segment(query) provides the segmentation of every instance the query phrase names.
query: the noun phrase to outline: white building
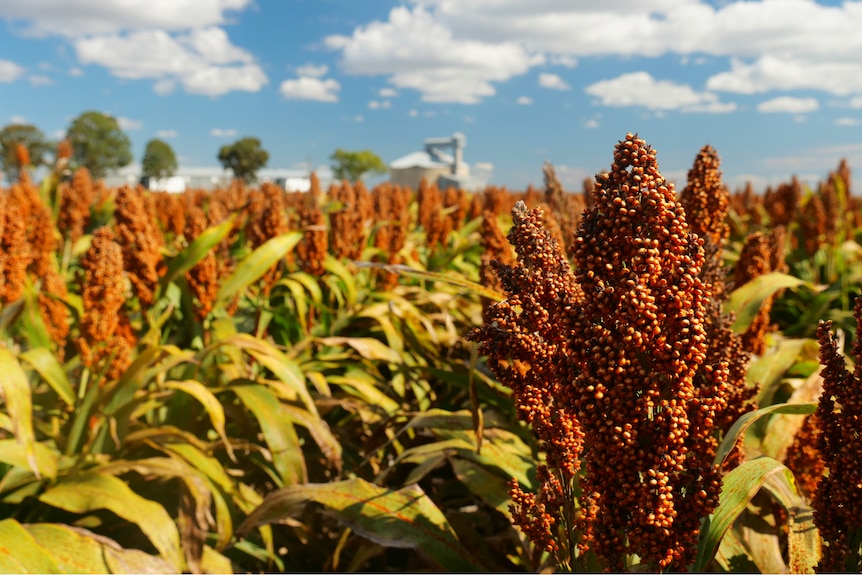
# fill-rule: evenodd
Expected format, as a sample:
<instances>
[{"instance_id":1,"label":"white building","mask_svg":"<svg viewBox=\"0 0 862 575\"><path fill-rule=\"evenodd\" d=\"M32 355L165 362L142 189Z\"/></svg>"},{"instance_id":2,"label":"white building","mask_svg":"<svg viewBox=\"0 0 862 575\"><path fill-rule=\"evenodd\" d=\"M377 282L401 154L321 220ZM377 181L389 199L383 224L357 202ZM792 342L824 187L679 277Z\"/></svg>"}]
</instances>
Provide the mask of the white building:
<instances>
[{"instance_id":1,"label":"white building","mask_svg":"<svg viewBox=\"0 0 862 575\"><path fill-rule=\"evenodd\" d=\"M466 137L460 133L456 133L451 137L425 139L425 150L411 153L390 163L390 177L393 184L410 187L415 190L424 177L430 183L436 182L441 189L452 186L469 191L478 191L487 187L487 179L481 179L470 175L470 167L463 159L463 150L466 146ZM451 148L451 155L440 148Z\"/></svg>"},{"instance_id":2,"label":"white building","mask_svg":"<svg viewBox=\"0 0 862 575\"><path fill-rule=\"evenodd\" d=\"M190 189L202 189L209 190L228 187L233 179L232 172L216 166L192 167L180 167L171 178L152 179L147 182L141 175L140 166L132 165L119 170L104 178L105 185L110 188L141 183L150 189L156 191L180 192ZM310 188L310 172L305 169L292 169L273 168L258 170L256 185L265 182L272 182L288 191L307 192ZM332 179L331 168L321 167L316 171L322 190L327 188Z\"/></svg>"}]
</instances>

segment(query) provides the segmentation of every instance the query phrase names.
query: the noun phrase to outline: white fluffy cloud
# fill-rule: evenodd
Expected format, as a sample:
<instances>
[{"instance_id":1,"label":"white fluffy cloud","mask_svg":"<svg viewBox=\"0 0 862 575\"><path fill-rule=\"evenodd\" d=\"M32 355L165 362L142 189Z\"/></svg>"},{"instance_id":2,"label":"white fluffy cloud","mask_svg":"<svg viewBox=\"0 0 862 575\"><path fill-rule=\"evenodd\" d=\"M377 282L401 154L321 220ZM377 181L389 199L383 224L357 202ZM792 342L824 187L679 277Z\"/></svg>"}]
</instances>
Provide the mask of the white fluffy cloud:
<instances>
[{"instance_id":1,"label":"white fluffy cloud","mask_svg":"<svg viewBox=\"0 0 862 575\"><path fill-rule=\"evenodd\" d=\"M325 79L306 76L287 80L281 83L280 90L281 94L287 99L313 100L332 103L338 101L338 93L341 87L337 81L331 78Z\"/></svg>"},{"instance_id":2,"label":"white fluffy cloud","mask_svg":"<svg viewBox=\"0 0 862 575\"><path fill-rule=\"evenodd\" d=\"M320 65L306 64L308 65L297 67L296 71L299 76L305 76L312 77L316 78L324 76L328 71L328 66L324 65Z\"/></svg>"},{"instance_id":3,"label":"white fluffy cloud","mask_svg":"<svg viewBox=\"0 0 862 575\"><path fill-rule=\"evenodd\" d=\"M237 131L234 129L229 129L213 128L210 132L211 135L217 137L232 137L237 135Z\"/></svg>"},{"instance_id":4,"label":"white fluffy cloud","mask_svg":"<svg viewBox=\"0 0 862 575\"><path fill-rule=\"evenodd\" d=\"M819 102L814 98L799 98L787 96L783 96L764 101L757 106L758 111L764 113L781 113L802 114L815 111L819 108Z\"/></svg>"},{"instance_id":5,"label":"white fluffy cloud","mask_svg":"<svg viewBox=\"0 0 862 575\"><path fill-rule=\"evenodd\" d=\"M195 29L186 34L172 35L163 30L148 30L135 32L125 35L115 34L75 39L74 44L79 60L83 63L107 66L116 77L134 79L157 79L154 89L160 94L168 93L179 83L187 92L215 96L236 90L256 92L268 82L265 73L255 62L253 56L244 50L233 45L224 30L217 28Z\"/></svg>"},{"instance_id":6,"label":"white fluffy cloud","mask_svg":"<svg viewBox=\"0 0 862 575\"><path fill-rule=\"evenodd\" d=\"M574 66L585 57L654 57L677 54L683 58L710 56L727 65L706 82L705 90L752 94L776 90L815 89L838 95L862 94L862 34L857 33L862 19L862 1L850 0L831 6L811 0L777 0L709 2L705 0L623 0L605 3L582 0L537 0L527 3L520 0L409 0L390 11L387 19L358 26L350 36L329 36L324 43L330 48L341 52L341 67L349 74L386 76L395 87L418 90L425 101L474 103L495 93L494 86L539 65ZM690 107L691 112L703 105L706 111L727 111L731 104L719 104L704 91Z\"/></svg>"},{"instance_id":7,"label":"white fluffy cloud","mask_svg":"<svg viewBox=\"0 0 862 575\"><path fill-rule=\"evenodd\" d=\"M119 126L122 130L136 130L141 129L143 124L140 120L136 120L120 116L116 118Z\"/></svg>"},{"instance_id":8,"label":"white fluffy cloud","mask_svg":"<svg viewBox=\"0 0 862 575\"><path fill-rule=\"evenodd\" d=\"M539 76L539 85L544 88L565 91L570 89L570 87L559 75L550 73L541 73Z\"/></svg>"},{"instance_id":9,"label":"white fluffy cloud","mask_svg":"<svg viewBox=\"0 0 862 575\"><path fill-rule=\"evenodd\" d=\"M530 67L544 62L544 57L515 42L501 42L491 43L457 37L430 12L419 6L412 8L399 6L391 10L388 22L376 21L356 29L351 36L328 36L324 42L329 48L342 51L341 66L346 73L358 75L387 75L391 84L398 88L420 91L424 102L458 102L468 104L477 103L484 97L496 94L492 82L501 82L526 72Z\"/></svg>"},{"instance_id":10,"label":"white fluffy cloud","mask_svg":"<svg viewBox=\"0 0 862 575\"><path fill-rule=\"evenodd\" d=\"M733 111L737 106L733 103L722 103L716 94L709 92L698 92L689 86L665 80L656 80L649 73L641 71L625 74L613 79L600 81L585 88L586 93L596 97L602 105L616 107L641 106L654 111L667 110L679 110L685 112L725 113Z\"/></svg>"},{"instance_id":11,"label":"white fluffy cloud","mask_svg":"<svg viewBox=\"0 0 862 575\"><path fill-rule=\"evenodd\" d=\"M0 82L6 82L4 83L12 82L19 78L24 72L24 68L11 61L0 59Z\"/></svg>"},{"instance_id":12,"label":"white fluffy cloud","mask_svg":"<svg viewBox=\"0 0 862 575\"><path fill-rule=\"evenodd\" d=\"M12 28L31 36L61 35L68 38L81 64L94 64L106 67L118 78L155 80L154 89L158 94L167 94L180 85L186 92L216 96L232 91L259 91L268 81L266 75L249 52L232 44L221 25L228 22L231 12L242 10L251 5L252 0L198 0L194 2L170 0L30 0L23 2L12 0L0 0L0 18L12 22ZM80 74L80 68L72 68L72 75Z\"/></svg>"},{"instance_id":13,"label":"white fluffy cloud","mask_svg":"<svg viewBox=\"0 0 862 575\"><path fill-rule=\"evenodd\" d=\"M177 131L172 129L168 129L164 130L159 130L155 133L157 137L163 139L169 139L176 138L178 135Z\"/></svg>"},{"instance_id":14,"label":"white fluffy cloud","mask_svg":"<svg viewBox=\"0 0 862 575\"><path fill-rule=\"evenodd\" d=\"M517 103L520 105L530 105L533 103L533 99L527 96L522 96L518 98L517 99Z\"/></svg>"},{"instance_id":15,"label":"white fluffy cloud","mask_svg":"<svg viewBox=\"0 0 862 575\"><path fill-rule=\"evenodd\" d=\"M42 36L56 34L71 36L110 34L130 30L150 29L183 30L219 25L227 22L229 11L240 11L252 4L252 0L202 0L188 1L164 0L0 0L0 18L19 21L26 34Z\"/></svg>"}]
</instances>

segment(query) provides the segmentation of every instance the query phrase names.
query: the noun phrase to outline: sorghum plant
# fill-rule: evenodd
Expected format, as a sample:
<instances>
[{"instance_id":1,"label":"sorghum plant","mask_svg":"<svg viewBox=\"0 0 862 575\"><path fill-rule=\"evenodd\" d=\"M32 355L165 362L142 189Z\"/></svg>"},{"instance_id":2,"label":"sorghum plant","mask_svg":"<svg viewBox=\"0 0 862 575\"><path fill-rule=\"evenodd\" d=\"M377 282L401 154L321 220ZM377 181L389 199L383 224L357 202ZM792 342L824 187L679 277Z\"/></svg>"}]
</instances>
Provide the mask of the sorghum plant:
<instances>
[{"instance_id":1,"label":"sorghum plant","mask_svg":"<svg viewBox=\"0 0 862 575\"><path fill-rule=\"evenodd\" d=\"M2 213L0 217L4 222L0 231L0 301L7 303L16 301L22 297L27 269L32 259L30 246L27 240L27 225L29 221L29 204L21 193L4 192L2 196Z\"/></svg>"},{"instance_id":2,"label":"sorghum plant","mask_svg":"<svg viewBox=\"0 0 862 575\"><path fill-rule=\"evenodd\" d=\"M757 389L746 385L746 376L749 354L745 351L741 337L731 330L732 318L722 310L727 294L723 261L723 249L730 232L727 219L731 196L722 181L719 156L711 146L704 146L699 152L688 174L687 184L679 196L679 201L685 211L687 224L692 231L703 240L704 260L700 276L701 280L710 286L711 295L704 324L708 341L706 360L702 365L695 380L698 385L710 385L709 367L723 363L728 366L728 373L725 408L716 416L716 425L721 434L725 434L739 417L754 407L750 402ZM733 467L740 463L743 451L737 448L727 462L727 467Z\"/></svg>"},{"instance_id":3,"label":"sorghum plant","mask_svg":"<svg viewBox=\"0 0 862 575\"><path fill-rule=\"evenodd\" d=\"M855 303L856 332L852 352L856 367L852 373L847 370L844 359L839 350L837 339L831 330L832 321L820 321L817 332L820 349L820 362L823 366L823 389L816 413L820 429L817 446L827 473L820 479L813 498L814 518L823 542L822 556L818 568L818 572L862 572L862 467L862 452L859 448L862 417L862 296L857 296Z\"/></svg>"},{"instance_id":4,"label":"sorghum plant","mask_svg":"<svg viewBox=\"0 0 862 575\"><path fill-rule=\"evenodd\" d=\"M289 231L289 224L282 196L283 191L277 186L270 183L265 183L260 187L263 197L262 205L250 219L246 230L246 234L252 248L256 249L271 239ZM268 295L273 285L277 281L284 271L284 261L275 263L263 276L260 281L263 294Z\"/></svg>"},{"instance_id":5,"label":"sorghum plant","mask_svg":"<svg viewBox=\"0 0 862 575\"><path fill-rule=\"evenodd\" d=\"M326 217L320 205L321 197L321 191L316 176L312 174L312 183L310 191L306 195L300 210L300 228L303 232L304 236L296 248L296 258L302 270L307 273L314 276L321 276L324 272L323 263L328 252L328 233L326 223Z\"/></svg>"},{"instance_id":6,"label":"sorghum plant","mask_svg":"<svg viewBox=\"0 0 862 575\"><path fill-rule=\"evenodd\" d=\"M773 229L769 233L755 232L747 237L734 271L734 282L737 287L741 286L761 275L776 271L784 271L785 267L784 255L785 229L782 225ZM763 354L766 349L765 335L774 329L769 319L773 302L780 295L780 291L764 299L758 313L742 336L743 348L748 352L759 355Z\"/></svg>"},{"instance_id":7,"label":"sorghum plant","mask_svg":"<svg viewBox=\"0 0 862 575\"><path fill-rule=\"evenodd\" d=\"M123 269L123 253L110 228L105 226L97 229L93 234L92 243L81 262L84 272L82 294L84 313L79 323L80 335L77 341L83 364L94 371L105 368L107 379L117 379L131 363L131 347L125 338L117 335L121 322L120 311L126 298L126 290ZM109 362L105 367L104 361Z\"/></svg>"},{"instance_id":8,"label":"sorghum plant","mask_svg":"<svg viewBox=\"0 0 862 575\"><path fill-rule=\"evenodd\" d=\"M118 243L122 246L124 267L126 271L141 305L147 307L154 303L159 276L158 269L162 262L161 248L164 240L146 209L141 188L133 188L129 186L123 186L117 192L114 216L116 224L116 234Z\"/></svg>"},{"instance_id":9,"label":"sorghum plant","mask_svg":"<svg viewBox=\"0 0 862 575\"><path fill-rule=\"evenodd\" d=\"M193 295L197 300L197 304L194 309L198 320L202 321L212 310L218 291L218 269L217 260L214 253L211 249L204 257L187 272L185 276ZM185 223L184 236L190 244L207 229L207 220L202 208L193 205L185 216Z\"/></svg>"},{"instance_id":10,"label":"sorghum plant","mask_svg":"<svg viewBox=\"0 0 862 575\"><path fill-rule=\"evenodd\" d=\"M57 226L65 238L73 243L83 235L85 227L90 217L90 208L95 198L95 191L88 169L81 167L74 172L71 183L64 182L59 186L60 202L60 208L58 214Z\"/></svg>"},{"instance_id":11,"label":"sorghum plant","mask_svg":"<svg viewBox=\"0 0 862 575\"><path fill-rule=\"evenodd\" d=\"M534 496L513 485L514 519L539 546L555 551L561 564L584 566L584 553L593 552L607 570L627 570L636 555L643 569L684 569L694 559L701 520L715 509L721 484L715 464L715 420L726 407L728 363L708 364L705 321L710 294L700 275L704 257L700 239L689 230L683 209L674 197L673 187L660 175L654 151L635 135L629 134L616 148L611 172L597 175L592 208L584 214L575 243L573 273L556 242L539 225L540 215L518 204L513 212L514 226L509 236L518 254L517 267L496 266L509 298L491 307L485 325L470 335L489 356L489 365L499 380L512 388L521 419L531 422L547 453L547 466L538 468L542 485ZM569 501L579 489L577 518ZM697 373L707 381L696 384Z\"/></svg>"}]
</instances>

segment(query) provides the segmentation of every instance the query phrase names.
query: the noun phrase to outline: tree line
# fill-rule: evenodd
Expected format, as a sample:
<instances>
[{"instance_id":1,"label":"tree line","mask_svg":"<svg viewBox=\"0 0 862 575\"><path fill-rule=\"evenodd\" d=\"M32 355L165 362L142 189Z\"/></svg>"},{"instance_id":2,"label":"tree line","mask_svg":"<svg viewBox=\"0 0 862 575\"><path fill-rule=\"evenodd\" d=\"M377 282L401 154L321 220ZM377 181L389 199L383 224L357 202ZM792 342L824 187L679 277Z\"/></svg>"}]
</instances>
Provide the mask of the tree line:
<instances>
[{"instance_id":1,"label":"tree line","mask_svg":"<svg viewBox=\"0 0 862 575\"><path fill-rule=\"evenodd\" d=\"M102 178L114 171L132 163L131 142L115 117L96 111L86 111L72 121L64 136L72 148L70 168L86 167L94 178ZM0 129L0 167L10 181L17 180L19 167L15 148L20 144L28 149L32 169L49 164L57 144L49 141L40 129L33 125L24 123L12 123ZM217 157L223 168L232 172L234 178L248 182L256 181L259 170L265 167L270 156L257 137L245 137L219 148ZM358 180L367 173L382 174L387 171L385 163L371 150L349 151L338 148L331 156L333 175L336 179ZM177 158L171 145L160 139L150 139L146 145L141 162L141 175L150 178L172 177L178 170Z\"/></svg>"}]
</instances>

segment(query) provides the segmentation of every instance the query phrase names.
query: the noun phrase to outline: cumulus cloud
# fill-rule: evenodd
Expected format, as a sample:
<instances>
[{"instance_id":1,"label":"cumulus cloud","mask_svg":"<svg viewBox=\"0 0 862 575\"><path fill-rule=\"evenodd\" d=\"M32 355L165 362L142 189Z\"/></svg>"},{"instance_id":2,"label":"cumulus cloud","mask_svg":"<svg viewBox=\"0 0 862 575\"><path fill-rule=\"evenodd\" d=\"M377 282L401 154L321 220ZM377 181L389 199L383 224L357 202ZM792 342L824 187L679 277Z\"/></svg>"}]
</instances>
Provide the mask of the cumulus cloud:
<instances>
[{"instance_id":1,"label":"cumulus cloud","mask_svg":"<svg viewBox=\"0 0 862 575\"><path fill-rule=\"evenodd\" d=\"M850 117L841 117L834 120L833 124L836 126L847 127L852 127L860 125L860 120L856 118Z\"/></svg>"},{"instance_id":2,"label":"cumulus cloud","mask_svg":"<svg viewBox=\"0 0 862 575\"><path fill-rule=\"evenodd\" d=\"M25 34L40 36L56 34L68 36L111 34L129 30L148 29L182 30L220 25L228 22L230 11L240 11L251 5L254 0L196 0L192 2L178 2L174 0L129 0L117 1L95 0L28 0L24 2L13 0L0 0L0 18L16 21L22 25Z\"/></svg>"},{"instance_id":3,"label":"cumulus cloud","mask_svg":"<svg viewBox=\"0 0 862 575\"><path fill-rule=\"evenodd\" d=\"M417 90L426 102L457 102L467 104L478 103L482 98L496 94L493 82L502 82L526 72L530 67L544 62L544 57L515 42L488 43L454 36L452 31L436 19L434 14L421 6L412 7L399 6L392 9L386 22L376 21L356 29L351 36L336 35L325 37L324 44L331 49L341 51L341 67L346 73L354 75L387 75L389 83L397 88Z\"/></svg>"},{"instance_id":4,"label":"cumulus cloud","mask_svg":"<svg viewBox=\"0 0 862 575\"><path fill-rule=\"evenodd\" d=\"M398 92L391 88L383 88L379 90L378 95L383 98L393 98L398 96Z\"/></svg>"},{"instance_id":5,"label":"cumulus cloud","mask_svg":"<svg viewBox=\"0 0 862 575\"><path fill-rule=\"evenodd\" d=\"M753 94L775 90L814 89L838 95L862 94L862 35L857 32L862 16L862 1L846 1L832 6L812 0L762 0L757 2L692 0L622 0L611 3L558 0L537 0L527 3L517 0L410 0L390 11L388 18L358 26L350 36L328 36L324 45L341 52L341 66L350 74L387 76L393 86L418 90L426 101L474 103L495 93L494 84L506 81L538 65L575 66L580 59L597 56L638 57L676 56L685 61L707 57L727 69L716 72L706 85L706 90ZM730 109L731 105L717 105L708 98L703 105L714 111Z\"/></svg>"},{"instance_id":6,"label":"cumulus cloud","mask_svg":"<svg viewBox=\"0 0 862 575\"><path fill-rule=\"evenodd\" d=\"M814 98L800 98L785 96L771 99L760 103L757 107L758 111L764 113L781 113L802 114L815 111L819 108L819 102Z\"/></svg>"},{"instance_id":7,"label":"cumulus cloud","mask_svg":"<svg viewBox=\"0 0 862 575\"><path fill-rule=\"evenodd\" d=\"M527 96L522 96L518 98L517 99L517 103L521 105L530 105L533 103L533 99Z\"/></svg>"},{"instance_id":8,"label":"cumulus cloud","mask_svg":"<svg viewBox=\"0 0 862 575\"><path fill-rule=\"evenodd\" d=\"M123 130L136 130L141 129L143 124L140 120L136 120L120 116L116 118L119 126Z\"/></svg>"},{"instance_id":9,"label":"cumulus cloud","mask_svg":"<svg viewBox=\"0 0 862 575\"><path fill-rule=\"evenodd\" d=\"M17 80L24 72L24 68L11 61L0 59L0 82L8 83Z\"/></svg>"},{"instance_id":10,"label":"cumulus cloud","mask_svg":"<svg viewBox=\"0 0 862 575\"><path fill-rule=\"evenodd\" d=\"M550 73L541 73L539 76L539 85L544 88L565 91L570 89L570 87L559 75Z\"/></svg>"},{"instance_id":11,"label":"cumulus cloud","mask_svg":"<svg viewBox=\"0 0 862 575\"><path fill-rule=\"evenodd\" d=\"M338 102L338 92L341 87L337 81L331 78L323 79L306 76L295 79L286 80L281 84L280 89L281 94L287 99L314 100L324 102Z\"/></svg>"},{"instance_id":12,"label":"cumulus cloud","mask_svg":"<svg viewBox=\"0 0 862 575\"><path fill-rule=\"evenodd\" d=\"M736 110L736 103L722 103L716 94L709 92L699 92L687 85L664 80L656 80L649 73L643 71L625 74L613 79L600 81L587 87L584 92L596 97L602 105L614 107L639 106L655 111L668 110L679 110L683 112L725 113Z\"/></svg>"},{"instance_id":13,"label":"cumulus cloud","mask_svg":"<svg viewBox=\"0 0 862 575\"><path fill-rule=\"evenodd\" d=\"M818 61L814 59L785 57L766 55L749 64L737 59L731 60L731 70L712 76L707 82L707 88L746 94L762 93L773 90L816 89L841 96L862 92L862 61Z\"/></svg>"},{"instance_id":14,"label":"cumulus cloud","mask_svg":"<svg viewBox=\"0 0 862 575\"><path fill-rule=\"evenodd\" d=\"M29 83L34 86L42 86L49 85L53 84L53 80L49 76L43 75L38 75L34 74L29 76L28 79Z\"/></svg>"},{"instance_id":15,"label":"cumulus cloud","mask_svg":"<svg viewBox=\"0 0 862 575\"><path fill-rule=\"evenodd\" d=\"M328 66L324 65L320 65L306 64L308 65L297 67L295 72L300 76L304 76L316 78L324 76L328 71Z\"/></svg>"},{"instance_id":16,"label":"cumulus cloud","mask_svg":"<svg viewBox=\"0 0 862 575\"><path fill-rule=\"evenodd\" d=\"M387 100L379 101L373 100L368 103L368 108L374 110L383 109L387 109L391 107L391 102Z\"/></svg>"},{"instance_id":17,"label":"cumulus cloud","mask_svg":"<svg viewBox=\"0 0 862 575\"><path fill-rule=\"evenodd\" d=\"M171 129L167 129L165 130L159 130L155 133L157 137L163 139L170 139L178 137L178 131Z\"/></svg>"},{"instance_id":18,"label":"cumulus cloud","mask_svg":"<svg viewBox=\"0 0 862 575\"><path fill-rule=\"evenodd\" d=\"M215 137L232 137L237 135L237 131L234 129L229 129L213 128L210 132L211 135Z\"/></svg>"},{"instance_id":19,"label":"cumulus cloud","mask_svg":"<svg viewBox=\"0 0 862 575\"><path fill-rule=\"evenodd\" d=\"M217 96L234 90L257 91L269 81L250 53L233 45L224 30L217 28L195 29L188 33L175 36L163 30L138 31L125 35L118 34L81 38L73 42L80 62L88 64L98 64L109 68L114 76L130 79L158 79L153 89L160 94L170 93L179 84L189 93Z\"/></svg>"}]
</instances>

